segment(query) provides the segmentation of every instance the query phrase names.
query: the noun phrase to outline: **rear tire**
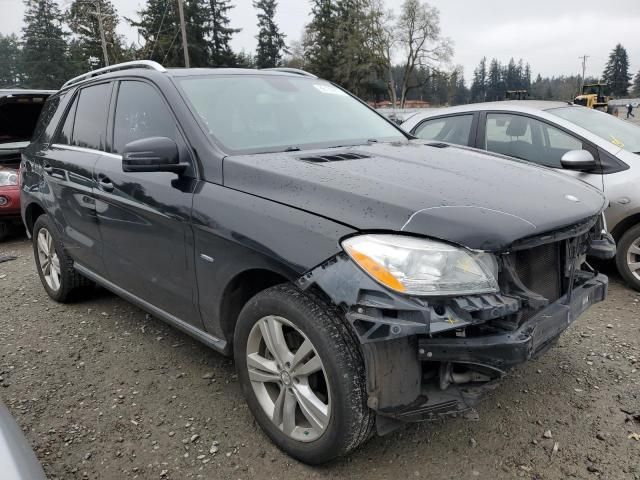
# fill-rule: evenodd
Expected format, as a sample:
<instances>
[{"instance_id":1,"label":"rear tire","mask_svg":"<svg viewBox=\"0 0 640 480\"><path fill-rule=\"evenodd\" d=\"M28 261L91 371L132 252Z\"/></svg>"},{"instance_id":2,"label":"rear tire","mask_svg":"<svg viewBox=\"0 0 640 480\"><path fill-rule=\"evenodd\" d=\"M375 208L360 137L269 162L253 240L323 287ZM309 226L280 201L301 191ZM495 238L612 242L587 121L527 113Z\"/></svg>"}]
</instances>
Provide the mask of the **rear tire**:
<instances>
[{"instance_id":1,"label":"rear tire","mask_svg":"<svg viewBox=\"0 0 640 480\"><path fill-rule=\"evenodd\" d=\"M370 437L374 424L374 414L367 406L367 399L364 364L358 343L338 310L315 296L286 284L270 288L258 294L247 303L240 314L234 336L234 352L239 381L249 407L262 429L278 447L293 457L307 464L320 464L350 452Z\"/></svg>"},{"instance_id":2,"label":"rear tire","mask_svg":"<svg viewBox=\"0 0 640 480\"><path fill-rule=\"evenodd\" d=\"M619 272L626 282L635 290L640 291L640 225L636 225L625 232L620 239L617 244L616 265Z\"/></svg>"},{"instance_id":3,"label":"rear tire","mask_svg":"<svg viewBox=\"0 0 640 480\"><path fill-rule=\"evenodd\" d=\"M38 217L34 225L32 239L36 267L42 283L48 295L57 302L64 303L70 302L80 290L91 286L92 282L81 276L73 267L73 261L66 252L58 234L48 216L46 214Z\"/></svg>"}]
</instances>

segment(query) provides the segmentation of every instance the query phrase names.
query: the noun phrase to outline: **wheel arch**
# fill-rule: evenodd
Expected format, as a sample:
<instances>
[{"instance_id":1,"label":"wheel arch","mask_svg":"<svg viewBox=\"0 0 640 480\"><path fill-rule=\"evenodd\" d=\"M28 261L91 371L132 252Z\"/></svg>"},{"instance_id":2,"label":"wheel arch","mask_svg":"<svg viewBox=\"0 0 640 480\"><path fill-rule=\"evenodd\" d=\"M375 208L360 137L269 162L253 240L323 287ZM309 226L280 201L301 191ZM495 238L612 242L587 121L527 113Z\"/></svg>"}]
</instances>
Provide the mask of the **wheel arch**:
<instances>
[{"instance_id":1,"label":"wheel arch","mask_svg":"<svg viewBox=\"0 0 640 480\"><path fill-rule=\"evenodd\" d=\"M624 219L617 224L611 232L617 243L626 231L638 224L640 224L640 213L636 213Z\"/></svg>"},{"instance_id":2,"label":"wheel arch","mask_svg":"<svg viewBox=\"0 0 640 480\"><path fill-rule=\"evenodd\" d=\"M220 327L229 346L229 352L233 351L233 339L235 328L240 312L249 300L257 294L266 289L279 284L290 282L290 278L282 272L276 270L263 267L254 267L242 271L233 276L224 289L220 304Z\"/></svg>"},{"instance_id":3,"label":"wheel arch","mask_svg":"<svg viewBox=\"0 0 640 480\"><path fill-rule=\"evenodd\" d=\"M37 201L32 201L25 207L24 212L24 221L28 234L31 235L33 231L33 228L38 217L47 213L45 210Z\"/></svg>"}]
</instances>

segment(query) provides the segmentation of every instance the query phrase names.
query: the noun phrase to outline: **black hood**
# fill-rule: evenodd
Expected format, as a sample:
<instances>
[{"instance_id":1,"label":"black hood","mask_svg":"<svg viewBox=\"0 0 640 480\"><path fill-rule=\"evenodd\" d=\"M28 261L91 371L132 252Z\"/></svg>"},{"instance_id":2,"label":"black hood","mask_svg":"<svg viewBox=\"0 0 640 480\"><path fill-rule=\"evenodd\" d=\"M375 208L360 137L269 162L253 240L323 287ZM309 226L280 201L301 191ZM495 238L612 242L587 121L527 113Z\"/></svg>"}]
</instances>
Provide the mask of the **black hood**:
<instances>
[{"instance_id":1,"label":"black hood","mask_svg":"<svg viewBox=\"0 0 640 480\"><path fill-rule=\"evenodd\" d=\"M226 157L224 161L224 182L226 186L317 214L360 230L404 231L449 241L475 249L494 251L504 249L517 240L571 225L596 215L605 208L605 198L603 194L585 183L549 169L469 149L450 146L428 146L422 142L414 141L400 144L373 144L369 146L312 151Z\"/></svg>"}]
</instances>

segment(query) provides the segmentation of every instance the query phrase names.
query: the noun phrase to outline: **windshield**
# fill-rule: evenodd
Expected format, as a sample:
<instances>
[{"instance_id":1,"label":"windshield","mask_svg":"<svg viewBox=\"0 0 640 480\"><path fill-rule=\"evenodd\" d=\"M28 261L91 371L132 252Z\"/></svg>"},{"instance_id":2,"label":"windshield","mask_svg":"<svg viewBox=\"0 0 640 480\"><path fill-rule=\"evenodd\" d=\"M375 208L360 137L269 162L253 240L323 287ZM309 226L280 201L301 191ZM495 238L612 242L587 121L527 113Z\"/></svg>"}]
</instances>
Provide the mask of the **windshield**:
<instances>
[{"instance_id":1,"label":"windshield","mask_svg":"<svg viewBox=\"0 0 640 480\"><path fill-rule=\"evenodd\" d=\"M216 75L183 78L178 80L193 110L198 114L209 134L222 144L225 149L238 153L271 152L315 148L323 148L362 144L372 141L407 140L405 136L395 127L345 92L325 81L301 77L266 75Z\"/></svg>"},{"instance_id":2,"label":"windshield","mask_svg":"<svg viewBox=\"0 0 640 480\"><path fill-rule=\"evenodd\" d=\"M634 153L640 153L640 127L628 122L624 121L606 113L595 110L582 107L562 107L548 110L550 113L569 121L581 127L621 148Z\"/></svg>"}]
</instances>

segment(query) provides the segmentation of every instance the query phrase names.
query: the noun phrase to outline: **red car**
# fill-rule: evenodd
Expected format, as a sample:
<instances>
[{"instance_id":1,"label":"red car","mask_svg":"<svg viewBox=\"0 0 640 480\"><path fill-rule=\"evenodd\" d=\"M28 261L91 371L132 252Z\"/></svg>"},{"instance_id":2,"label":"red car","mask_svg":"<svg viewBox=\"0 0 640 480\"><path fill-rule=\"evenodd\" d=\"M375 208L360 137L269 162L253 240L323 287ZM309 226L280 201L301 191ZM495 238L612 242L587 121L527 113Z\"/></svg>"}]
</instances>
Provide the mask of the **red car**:
<instances>
[{"instance_id":1,"label":"red car","mask_svg":"<svg viewBox=\"0 0 640 480\"><path fill-rule=\"evenodd\" d=\"M13 228L21 225L20 210L20 176L18 171L22 149L28 145L34 132L36 124L45 101L55 91L45 90L15 90L0 90L0 242L10 233Z\"/></svg>"}]
</instances>

